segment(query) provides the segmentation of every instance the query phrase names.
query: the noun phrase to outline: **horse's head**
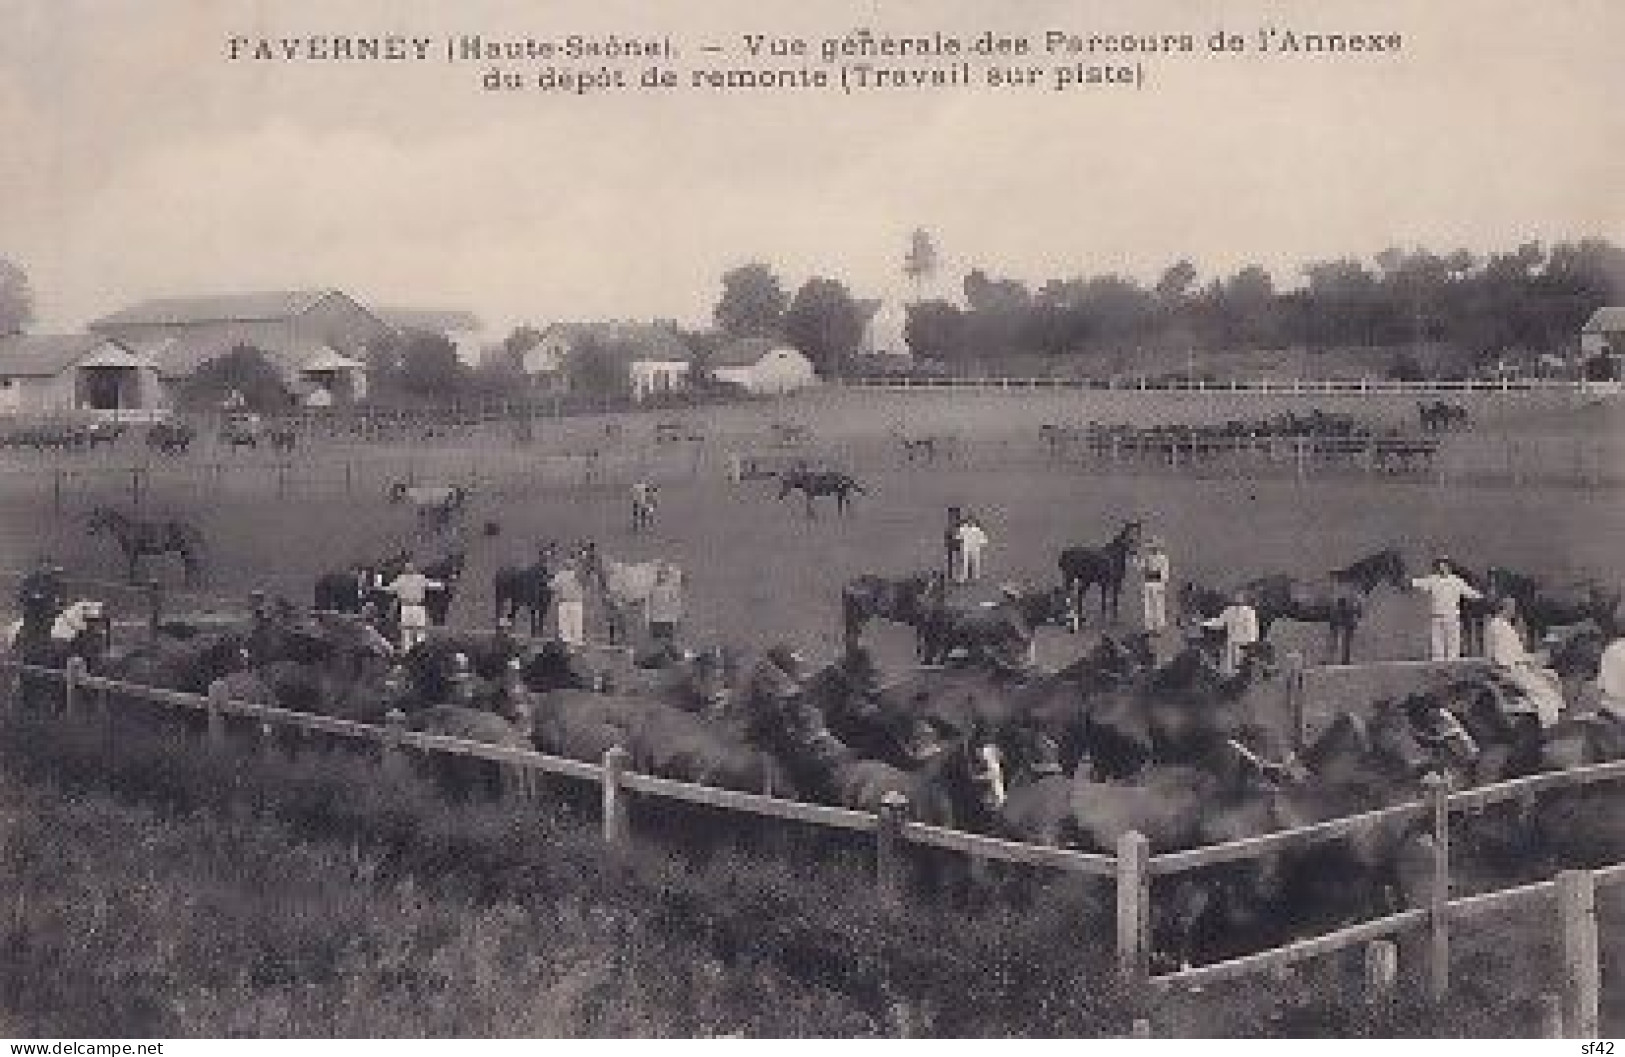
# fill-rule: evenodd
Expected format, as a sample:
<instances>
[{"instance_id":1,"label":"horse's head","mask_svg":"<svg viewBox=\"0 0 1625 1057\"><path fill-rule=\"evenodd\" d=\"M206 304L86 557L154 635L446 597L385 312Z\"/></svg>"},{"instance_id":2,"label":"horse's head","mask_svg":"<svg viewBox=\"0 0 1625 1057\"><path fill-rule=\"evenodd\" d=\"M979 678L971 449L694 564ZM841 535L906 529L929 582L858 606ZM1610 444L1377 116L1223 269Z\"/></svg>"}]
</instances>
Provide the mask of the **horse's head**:
<instances>
[{"instance_id":1,"label":"horse's head","mask_svg":"<svg viewBox=\"0 0 1625 1057\"><path fill-rule=\"evenodd\" d=\"M1142 545L1144 533L1142 520L1134 519L1125 521L1113 541L1118 548L1125 552L1131 552L1138 551Z\"/></svg>"},{"instance_id":2,"label":"horse's head","mask_svg":"<svg viewBox=\"0 0 1625 1057\"><path fill-rule=\"evenodd\" d=\"M779 487L778 498L782 500L790 495L792 491L804 482L806 471L799 469L788 469L778 473Z\"/></svg>"},{"instance_id":3,"label":"horse's head","mask_svg":"<svg viewBox=\"0 0 1625 1057\"><path fill-rule=\"evenodd\" d=\"M389 488L387 492L387 498L390 503L397 504L404 502L408 493L408 484L404 481L396 481Z\"/></svg>"}]
</instances>

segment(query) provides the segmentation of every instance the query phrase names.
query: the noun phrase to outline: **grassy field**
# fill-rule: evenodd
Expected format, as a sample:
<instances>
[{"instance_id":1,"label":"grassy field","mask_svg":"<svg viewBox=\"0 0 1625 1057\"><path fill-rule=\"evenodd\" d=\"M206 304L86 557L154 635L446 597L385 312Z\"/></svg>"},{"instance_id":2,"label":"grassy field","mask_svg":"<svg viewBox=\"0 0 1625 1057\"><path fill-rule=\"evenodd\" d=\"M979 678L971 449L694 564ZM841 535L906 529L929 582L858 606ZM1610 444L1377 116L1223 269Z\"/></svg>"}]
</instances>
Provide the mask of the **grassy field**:
<instances>
[{"instance_id":1,"label":"grassy field","mask_svg":"<svg viewBox=\"0 0 1625 1057\"><path fill-rule=\"evenodd\" d=\"M206 450L181 463L158 462L144 494L143 509L195 519L211 540L208 589L237 595L263 585L305 601L317 572L416 541L410 512L383 500L387 482L411 472L422 480L478 479L466 537L471 563L452 615L455 622L486 627L491 620L490 575L500 564L527 561L537 540L594 537L611 556L634 559L658 555L681 563L689 573L691 639L757 646L787 638L819 653L835 648L839 585L860 572L901 573L938 564L945 507L964 504L982 515L992 535L989 579L1053 584L1056 553L1068 544L1104 542L1123 518L1139 518L1167 540L1178 578L1221 584L1276 570L1311 576L1385 546L1400 545L1416 563L1442 547L1470 564L1504 564L1545 574L1620 576L1616 542L1625 536L1625 508L1614 491L1567 487L1450 487L1353 475L1305 480L1120 473L1047 461L1036 439L1036 424L1058 418L1066 399L1132 399L1130 394L1019 395L831 393L796 401L707 409L707 445L658 448L646 439L653 422L680 415L616 416L623 439L606 442L602 417L551 424L539 445L311 446L298 453L282 498L266 461L247 454L217 459ZM97 500L129 505L127 475L105 472L132 452L81 458L57 514L47 476L0 474L0 566L22 566L37 549L50 549L75 572L105 577L119 572L111 544L83 536L81 513ZM854 468L867 487L851 517L805 520L797 499L778 503L771 480L729 485L722 472L726 452L759 446L771 421L802 421L816 430L818 453ZM1416 602L1384 594L1356 648L1362 658L1415 656L1422 645ZM914 433L952 430L963 439L958 457L911 469L885 433L899 423ZM663 481L658 526L636 537L627 526L626 483L644 472ZM1535 424L1551 422L1555 411L1523 396L1502 412ZM602 449L598 483L583 483L580 464L561 456L595 445ZM1282 634L1315 660L1323 648L1318 634L1287 628ZM1059 660L1079 646L1058 633L1045 644L1046 655ZM900 656L902 637L880 631L886 654ZM473 530L488 520L501 524L494 539Z\"/></svg>"}]
</instances>

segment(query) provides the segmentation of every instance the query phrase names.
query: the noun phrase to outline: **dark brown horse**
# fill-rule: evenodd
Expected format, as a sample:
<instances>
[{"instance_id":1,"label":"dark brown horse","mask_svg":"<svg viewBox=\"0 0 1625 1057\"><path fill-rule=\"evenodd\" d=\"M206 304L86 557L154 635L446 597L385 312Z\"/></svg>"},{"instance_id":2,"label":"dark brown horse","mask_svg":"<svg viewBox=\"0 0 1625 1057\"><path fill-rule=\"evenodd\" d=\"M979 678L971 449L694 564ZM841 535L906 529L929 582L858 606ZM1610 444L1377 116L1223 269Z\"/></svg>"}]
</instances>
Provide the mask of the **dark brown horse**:
<instances>
[{"instance_id":1,"label":"dark brown horse","mask_svg":"<svg viewBox=\"0 0 1625 1057\"><path fill-rule=\"evenodd\" d=\"M1594 579L1584 579L1562 584L1547 584L1533 576L1493 566L1484 577L1492 594L1514 598L1518 605L1518 612L1527 625L1532 637L1540 640L1554 627L1592 622L1606 634L1616 635L1620 627L1619 613L1621 593L1618 587L1604 584Z\"/></svg>"},{"instance_id":2,"label":"dark brown horse","mask_svg":"<svg viewBox=\"0 0 1625 1057\"><path fill-rule=\"evenodd\" d=\"M1063 588L1070 597L1074 626L1082 624L1084 598L1091 587L1099 587L1102 619L1116 623L1122 586L1125 578L1130 554L1138 548L1142 531L1141 521L1131 520L1125 522L1109 542L1099 547L1072 546L1063 550L1057 559Z\"/></svg>"},{"instance_id":3,"label":"dark brown horse","mask_svg":"<svg viewBox=\"0 0 1625 1057\"><path fill-rule=\"evenodd\" d=\"M522 611L528 612L530 635L540 637L552 597L550 582L552 573L549 549L545 549L531 565L519 567L504 566L498 569L493 575L493 591L496 620L514 622Z\"/></svg>"},{"instance_id":4,"label":"dark brown horse","mask_svg":"<svg viewBox=\"0 0 1625 1057\"><path fill-rule=\"evenodd\" d=\"M190 522L177 519L144 519L126 515L109 507L96 507L85 522L88 535L107 533L115 539L124 555L129 582L137 581L140 559L144 556L160 557L166 554L176 554L183 562L187 585L195 583L204 557L204 541L202 532Z\"/></svg>"},{"instance_id":5,"label":"dark brown horse","mask_svg":"<svg viewBox=\"0 0 1625 1057\"><path fill-rule=\"evenodd\" d=\"M971 664L986 664L1007 671L1027 668L1035 629L1042 626L1067 627L1071 610L1064 587L1027 591L1003 599L996 604L971 608L940 606L931 614L926 624L923 660L929 664L944 664L955 651L962 650Z\"/></svg>"},{"instance_id":6,"label":"dark brown horse","mask_svg":"<svg viewBox=\"0 0 1625 1057\"><path fill-rule=\"evenodd\" d=\"M925 629L930 618L941 607L945 594L945 579L941 571L930 571L899 578L889 578L866 574L854 578L843 587L841 597L844 637L849 651L857 648L861 633L871 619L881 618L913 627L919 637L918 649L921 656L925 653Z\"/></svg>"},{"instance_id":7,"label":"dark brown horse","mask_svg":"<svg viewBox=\"0 0 1625 1057\"><path fill-rule=\"evenodd\" d=\"M838 513L846 513L853 493L866 494L866 489L854 478L844 472L824 470L813 470L797 468L785 471L780 476L779 500L787 498L793 491L800 490L804 494L807 519L816 519L815 498L825 496L834 496Z\"/></svg>"},{"instance_id":8,"label":"dark brown horse","mask_svg":"<svg viewBox=\"0 0 1625 1057\"><path fill-rule=\"evenodd\" d=\"M1360 559L1317 580L1302 580L1282 573L1251 580L1243 586L1258 617L1260 637L1266 637L1273 624L1281 618L1327 625L1329 654L1345 664L1351 663L1353 634L1363 615L1367 598L1376 587L1385 583L1400 591L1408 588L1405 563L1398 550L1390 548Z\"/></svg>"}]
</instances>

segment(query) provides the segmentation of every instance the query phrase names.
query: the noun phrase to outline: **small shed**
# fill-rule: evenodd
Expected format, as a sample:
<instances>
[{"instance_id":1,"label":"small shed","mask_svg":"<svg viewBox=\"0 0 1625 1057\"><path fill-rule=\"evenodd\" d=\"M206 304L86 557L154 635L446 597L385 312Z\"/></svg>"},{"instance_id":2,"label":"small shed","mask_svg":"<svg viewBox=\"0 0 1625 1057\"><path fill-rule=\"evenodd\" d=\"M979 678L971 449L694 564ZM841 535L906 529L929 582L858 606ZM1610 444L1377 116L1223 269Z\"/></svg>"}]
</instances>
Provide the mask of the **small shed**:
<instances>
[{"instance_id":1,"label":"small shed","mask_svg":"<svg viewBox=\"0 0 1625 1057\"><path fill-rule=\"evenodd\" d=\"M74 411L121 413L162 411L165 401L155 361L97 333L64 335L21 335L0 339L0 413L33 414Z\"/></svg>"},{"instance_id":2,"label":"small shed","mask_svg":"<svg viewBox=\"0 0 1625 1057\"><path fill-rule=\"evenodd\" d=\"M710 372L717 381L736 385L753 394L782 394L816 385L818 380L813 364L804 354L784 343L764 338L744 338L722 347L710 357Z\"/></svg>"}]
</instances>

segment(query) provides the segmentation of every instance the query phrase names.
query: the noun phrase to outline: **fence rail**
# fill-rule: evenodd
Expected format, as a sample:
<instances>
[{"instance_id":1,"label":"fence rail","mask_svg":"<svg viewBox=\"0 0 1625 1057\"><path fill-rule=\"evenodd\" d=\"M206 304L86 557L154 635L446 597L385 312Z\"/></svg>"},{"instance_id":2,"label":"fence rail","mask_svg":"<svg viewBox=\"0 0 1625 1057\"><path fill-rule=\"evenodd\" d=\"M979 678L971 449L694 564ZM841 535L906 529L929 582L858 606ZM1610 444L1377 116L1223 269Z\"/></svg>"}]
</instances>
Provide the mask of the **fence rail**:
<instances>
[{"instance_id":1,"label":"fence rail","mask_svg":"<svg viewBox=\"0 0 1625 1057\"><path fill-rule=\"evenodd\" d=\"M477 758L522 772L515 795L529 795L537 772L600 785L603 831L607 841L629 840L628 793L673 800L875 836L875 875L883 899L903 899L900 846L909 843L949 850L978 859L1033 865L1115 880L1119 969L1127 982L1158 994L1173 988L1231 980L1368 943L1367 966L1390 966L1381 976L1391 989L1393 952L1375 946L1403 933L1426 928L1429 993L1441 998L1449 986L1449 932L1451 923L1557 893L1564 960L1563 995L1543 1004L1554 1006L1548 1029L1583 1038L1597 1034L1600 961L1594 897L1596 887L1625 883L1625 862L1595 871L1566 871L1553 879L1455 899L1450 898L1450 823L1453 815L1540 792L1625 778L1625 760L1545 774L1451 794L1441 779L1429 779L1427 799L1301 828L1185 851L1152 855L1143 835L1125 833L1114 856L1024 844L904 821L905 802L888 802L875 814L704 786L628 771L624 749L610 749L600 764L405 730L403 716L394 712L384 727L230 699L222 693L199 696L90 675L76 657L64 671L1 658L0 670L61 683L63 712L79 712L85 691L125 695L207 716L207 738L216 745L226 742L225 715L257 719L262 737L277 725L376 743L384 770L400 771L404 749ZM1431 817L1434 868L1428 905L1226 961L1159 975L1150 972L1151 880L1333 840L1377 824L1411 822Z\"/></svg>"},{"instance_id":2,"label":"fence rail","mask_svg":"<svg viewBox=\"0 0 1625 1057\"><path fill-rule=\"evenodd\" d=\"M1396 395L1419 396L1467 393L1519 393L1546 392L1591 395L1618 395L1622 383L1563 379L1477 379L1408 381L1374 379L1215 380L1199 378L1104 378L975 376L971 377L889 376L843 378L840 382L844 387L895 390L944 389L972 389L988 391L1063 389L1122 392L1195 393L1252 393L1282 395Z\"/></svg>"}]
</instances>

